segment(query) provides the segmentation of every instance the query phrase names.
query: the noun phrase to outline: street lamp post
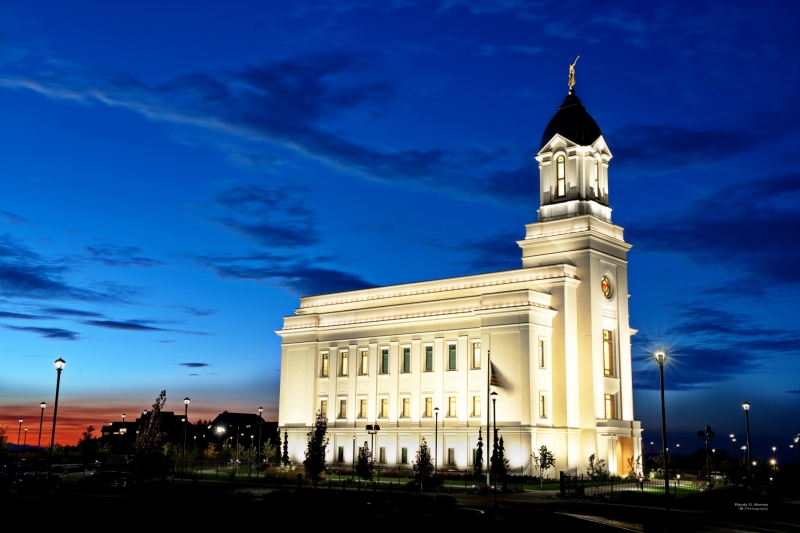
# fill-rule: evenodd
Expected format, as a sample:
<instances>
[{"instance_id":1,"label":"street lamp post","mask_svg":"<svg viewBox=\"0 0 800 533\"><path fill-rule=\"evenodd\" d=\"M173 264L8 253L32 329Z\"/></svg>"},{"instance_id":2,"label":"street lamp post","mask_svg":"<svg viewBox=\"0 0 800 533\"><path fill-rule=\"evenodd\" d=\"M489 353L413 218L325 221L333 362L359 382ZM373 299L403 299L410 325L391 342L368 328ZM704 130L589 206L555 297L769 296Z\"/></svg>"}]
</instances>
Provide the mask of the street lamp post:
<instances>
[{"instance_id":1,"label":"street lamp post","mask_svg":"<svg viewBox=\"0 0 800 533\"><path fill-rule=\"evenodd\" d=\"M188 408L190 401L189 397L184 398L185 409L185 413L183 423L183 438L182 461L182 467L181 482L182 484L185 474L185 457L186 439L188 416Z\"/></svg>"},{"instance_id":2,"label":"street lamp post","mask_svg":"<svg viewBox=\"0 0 800 533\"><path fill-rule=\"evenodd\" d=\"M21 452L21 448L19 445L19 441L21 438L21 432L23 419L20 418L19 421L18 433L18 437L16 445L17 449L17 455L18 457Z\"/></svg>"},{"instance_id":3,"label":"street lamp post","mask_svg":"<svg viewBox=\"0 0 800 533\"><path fill-rule=\"evenodd\" d=\"M732 459L735 459L735 450L734 446L735 442L735 435L733 434L729 434L729 437L731 441L732 454Z\"/></svg>"},{"instance_id":4,"label":"street lamp post","mask_svg":"<svg viewBox=\"0 0 800 533\"><path fill-rule=\"evenodd\" d=\"M434 457L435 477L438 473L438 419L439 409L437 406L434 410L435 414L435 442Z\"/></svg>"},{"instance_id":5,"label":"street lamp post","mask_svg":"<svg viewBox=\"0 0 800 533\"><path fill-rule=\"evenodd\" d=\"M493 431L493 448L492 457L494 460L492 466L496 463L497 458L496 454L497 454L498 439L496 423L496 405L497 393L493 391L490 395L492 400L492 414L494 426ZM493 508L498 508L499 506L497 502L497 486L498 482L496 469L494 469L494 499Z\"/></svg>"},{"instance_id":6,"label":"street lamp post","mask_svg":"<svg viewBox=\"0 0 800 533\"><path fill-rule=\"evenodd\" d=\"M41 439L42 430L43 422L43 415L46 405L45 401L40 404L41 411L40 418L40 427L37 446L37 464L40 457Z\"/></svg>"},{"instance_id":7,"label":"street lamp post","mask_svg":"<svg viewBox=\"0 0 800 533\"><path fill-rule=\"evenodd\" d=\"M26 445L27 437L28 427L25 427L24 430L24 434L23 449L27 448L26 447ZM23 456L24 454L26 452L23 452Z\"/></svg>"},{"instance_id":8,"label":"street lamp post","mask_svg":"<svg viewBox=\"0 0 800 533\"><path fill-rule=\"evenodd\" d=\"M711 483L711 473L709 461L709 442L713 440L715 435L713 431L710 426L705 426L705 429L697 432L697 436L705 442L706 452L707 465L708 479L708 486L710 489Z\"/></svg>"},{"instance_id":9,"label":"street lamp post","mask_svg":"<svg viewBox=\"0 0 800 533\"><path fill-rule=\"evenodd\" d=\"M259 478L259 473L261 461L260 457L262 445L262 437L263 407L258 407L259 415L259 436L257 454L257 481Z\"/></svg>"},{"instance_id":10,"label":"street lamp post","mask_svg":"<svg viewBox=\"0 0 800 533\"><path fill-rule=\"evenodd\" d=\"M651 458L654 454L654 442L652 441L650 442L651 446Z\"/></svg>"},{"instance_id":11,"label":"street lamp post","mask_svg":"<svg viewBox=\"0 0 800 533\"><path fill-rule=\"evenodd\" d=\"M374 468L375 458L375 453L374 448L375 440L375 436L380 430L380 426L377 424L373 425L366 425L367 433L371 435L371 447L370 451L371 459L370 469Z\"/></svg>"},{"instance_id":12,"label":"street lamp post","mask_svg":"<svg viewBox=\"0 0 800 533\"><path fill-rule=\"evenodd\" d=\"M48 478L52 470L54 455L55 437L57 417L58 400L60 387L60 379L61 373L65 365L65 361L61 358L59 358L54 362L57 372L57 382L54 407L54 413L51 437L50 466L50 470L48 473Z\"/></svg>"},{"instance_id":13,"label":"street lamp post","mask_svg":"<svg viewBox=\"0 0 800 533\"><path fill-rule=\"evenodd\" d=\"M660 368L660 380L661 402L662 426L662 437L664 453L663 452L664 464L664 481L666 504L666 509L669 510L669 486L668 459L666 451L667 445L665 414L664 387L664 366L666 354L663 350L659 350L654 353L654 356Z\"/></svg>"},{"instance_id":14,"label":"street lamp post","mask_svg":"<svg viewBox=\"0 0 800 533\"><path fill-rule=\"evenodd\" d=\"M219 470L219 458L221 451L221 438L223 431L224 433L224 429L221 425L216 428L216 431L218 435L218 446L216 466L216 474L218 478Z\"/></svg>"},{"instance_id":15,"label":"street lamp post","mask_svg":"<svg viewBox=\"0 0 800 533\"><path fill-rule=\"evenodd\" d=\"M751 446L750 439L749 416L750 404L747 402L743 402L742 406L745 412L746 418L747 442L747 452L748 474L748 480L751 481Z\"/></svg>"},{"instance_id":16,"label":"street lamp post","mask_svg":"<svg viewBox=\"0 0 800 533\"><path fill-rule=\"evenodd\" d=\"M251 441L251 448L249 456L249 466L248 479L250 479L252 471L252 455L254 439L254 435L250 435Z\"/></svg>"},{"instance_id":17,"label":"street lamp post","mask_svg":"<svg viewBox=\"0 0 800 533\"><path fill-rule=\"evenodd\" d=\"M122 455L124 452L124 435L126 431L127 430L123 431L124 428L125 430L125 422L126 414L124 413L123 412L121 416L122 420L122 428L120 429L120 433L122 437L121 439L120 460L120 464L122 461Z\"/></svg>"},{"instance_id":18,"label":"street lamp post","mask_svg":"<svg viewBox=\"0 0 800 533\"><path fill-rule=\"evenodd\" d=\"M356 437L354 433L352 444L352 462L351 477L354 481L355 466L356 452L355 454L356 448Z\"/></svg>"},{"instance_id":19,"label":"street lamp post","mask_svg":"<svg viewBox=\"0 0 800 533\"><path fill-rule=\"evenodd\" d=\"M713 467L713 468L716 473L716 468L715 449L712 449Z\"/></svg>"}]
</instances>

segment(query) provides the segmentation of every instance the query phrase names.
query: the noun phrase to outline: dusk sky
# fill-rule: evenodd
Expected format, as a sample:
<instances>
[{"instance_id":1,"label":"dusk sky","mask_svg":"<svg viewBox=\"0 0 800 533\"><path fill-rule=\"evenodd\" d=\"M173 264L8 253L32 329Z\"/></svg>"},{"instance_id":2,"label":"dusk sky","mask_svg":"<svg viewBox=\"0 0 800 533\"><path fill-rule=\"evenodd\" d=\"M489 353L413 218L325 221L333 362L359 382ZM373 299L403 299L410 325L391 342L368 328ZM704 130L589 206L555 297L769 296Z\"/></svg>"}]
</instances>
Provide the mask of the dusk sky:
<instances>
[{"instance_id":1,"label":"dusk sky","mask_svg":"<svg viewBox=\"0 0 800 533\"><path fill-rule=\"evenodd\" d=\"M800 268L800 128L798 3L646 2L527 2L520 0L293 1L289 2L3 2L0 6L0 421L15 443L19 417L35 439L41 400L46 402L43 444L48 442L56 377L53 360L64 357L57 442L73 444L84 427L136 416L166 388L168 410L183 410L182 398L191 397L190 419L212 418L221 411L254 412L263 405L265 419L277 419L281 320L299 306L299 296L518 268L525 223L537 221L538 169L534 159L545 127L567 94L568 68L578 54L575 91L599 125L614 157L609 168L610 206L633 248L629 255L630 325L640 331L634 338L635 418L643 421L645 449L661 444L658 371L648 354L664 344L672 356L666 369L669 440L689 452L702 445L695 432L710 424L718 436L714 446L730 451L729 432L744 440L743 400L750 401L754 455L766 456L774 444L787 462L791 440L800 430Z\"/></svg>"}]
</instances>

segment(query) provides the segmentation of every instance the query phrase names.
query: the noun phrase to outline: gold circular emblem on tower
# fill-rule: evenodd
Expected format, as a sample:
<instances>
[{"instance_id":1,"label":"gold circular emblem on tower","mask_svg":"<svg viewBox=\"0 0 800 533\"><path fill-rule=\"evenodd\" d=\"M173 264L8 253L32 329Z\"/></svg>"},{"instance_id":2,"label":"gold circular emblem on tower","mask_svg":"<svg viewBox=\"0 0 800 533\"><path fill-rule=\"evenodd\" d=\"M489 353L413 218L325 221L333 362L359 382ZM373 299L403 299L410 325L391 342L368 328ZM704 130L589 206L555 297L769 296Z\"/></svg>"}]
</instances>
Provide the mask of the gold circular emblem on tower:
<instances>
[{"instance_id":1,"label":"gold circular emblem on tower","mask_svg":"<svg viewBox=\"0 0 800 533\"><path fill-rule=\"evenodd\" d=\"M612 295L612 288L610 280L604 275L601 279L601 288L603 293L607 299L611 299Z\"/></svg>"}]
</instances>

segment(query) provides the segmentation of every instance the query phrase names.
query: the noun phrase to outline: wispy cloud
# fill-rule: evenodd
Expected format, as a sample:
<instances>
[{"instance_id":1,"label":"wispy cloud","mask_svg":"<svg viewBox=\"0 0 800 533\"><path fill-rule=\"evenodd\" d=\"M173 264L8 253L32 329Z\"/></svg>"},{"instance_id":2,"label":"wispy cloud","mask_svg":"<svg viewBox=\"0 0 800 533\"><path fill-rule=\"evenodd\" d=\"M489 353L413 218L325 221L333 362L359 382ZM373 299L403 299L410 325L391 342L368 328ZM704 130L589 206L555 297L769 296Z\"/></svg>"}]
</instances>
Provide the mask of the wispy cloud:
<instances>
[{"instance_id":1,"label":"wispy cloud","mask_svg":"<svg viewBox=\"0 0 800 533\"><path fill-rule=\"evenodd\" d=\"M108 243L102 243L85 247L89 258L106 266L117 267L121 267L134 266L143 268L147 268L157 266L164 266L163 262L155 259L143 256L140 248L133 246L121 246Z\"/></svg>"},{"instance_id":2,"label":"wispy cloud","mask_svg":"<svg viewBox=\"0 0 800 533\"><path fill-rule=\"evenodd\" d=\"M370 110L388 102L395 92L395 82L384 75L372 55L334 53L301 56L282 61L266 62L237 70L199 71L175 78L159 86L149 87L133 77L77 67L61 62L50 62L48 71L36 76L0 76L0 86L31 90L55 99L79 102L96 102L140 114L150 119L189 126L224 135L218 142L229 151L232 138L249 142L275 144L342 170L375 180L445 191L481 201L523 201L533 197L527 188L519 189L520 183L501 183L496 180L507 172L514 179L518 171L505 169L509 162L486 157L486 168L474 164L474 148L458 151L435 148L384 151L353 140L329 127L339 117L349 112ZM284 239L298 235L274 235L276 228L232 219L220 219L221 223L233 230L261 239Z\"/></svg>"},{"instance_id":3,"label":"wispy cloud","mask_svg":"<svg viewBox=\"0 0 800 533\"><path fill-rule=\"evenodd\" d=\"M80 340L80 335L76 332L60 328L42 327L27 327L8 325L2 325L4 328L15 331L20 331L33 333L48 339L59 340Z\"/></svg>"},{"instance_id":4,"label":"wispy cloud","mask_svg":"<svg viewBox=\"0 0 800 533\"><path fill-rule=\"evenodd\" d=\"M199 368L211 366L209 364L205 363L180 363L181 366L192 368Z\"/></svg>"},{"instance_id":5,"label":"wispy cloud","mask_svg":"<svg viewBox=\"0 0 800 533\"><path fill-rule=\"evenodd\" d=\"M28 222L26 219L19 215L12 213L8 211L0 211L0 212L7 221L16 224L27 224Z\"/></svg>"},{"instance_id":6,"label":"wispy cloud","mask_svg":"<svg viewBox=\"0 0 800 533\"><path fill-rule=\"evenodd\" d=\"M630 241L650 251L660 251L682 256L691 261L723 268L732 272L747 272L753 275L792 285L800 283L796 266L800 261L800 212L796 207L800 201L800 174L789 174L731 185L711 192L681 208L661 213L649 213L647 217L629 224L628 234Z\"/></svg>"},{"instance_id":7,"label":"wispy cloud","mask_svg":"<svg viewBox=\"0 0 800 533\"><path fill-rule=\"evenodd\" d=\"M98 284L99 289L90 289L71 284L66 278L71 271L64 261L55 258L43 256L24 245L8 235L1 235L0 240L0 295L8 297L23 297L36 299L75 300L117 302L129 301L139 291L131 287L112 283Z\"/></svg>"},{"instance_id":8,"label":"wispy cloud","mask_svg":"<svg viewBox=\"0 0 800 533\"><path fill-rule=\"evenodd\" d=\"M129 320L125 321L109 320L86 320L80 322L83 324L103 328L128 331L147 332L172 332L193 335L210 335L209 333L165 328L152 325L158 321L146 320Z\"/></svg>"}]
</instances>

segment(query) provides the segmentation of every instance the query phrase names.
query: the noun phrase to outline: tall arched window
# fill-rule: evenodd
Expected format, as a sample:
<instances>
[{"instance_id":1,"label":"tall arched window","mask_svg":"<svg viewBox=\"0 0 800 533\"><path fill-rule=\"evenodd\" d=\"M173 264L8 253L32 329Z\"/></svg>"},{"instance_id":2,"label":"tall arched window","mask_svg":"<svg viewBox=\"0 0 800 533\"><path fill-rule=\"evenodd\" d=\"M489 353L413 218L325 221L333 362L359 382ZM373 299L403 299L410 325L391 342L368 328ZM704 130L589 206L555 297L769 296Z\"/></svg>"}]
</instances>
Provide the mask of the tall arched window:
<instances>
[{"instance_id":1,"label":"tall arched window","mask_svg":"<svg viewBox=\"0 0 800 533\"><path fill-rule=\"evenodd\" d=\"M565 173L565 158L562 154L557 157L556 170L557 185L556 188L556 197L561 197L565 196L566 192Z\"/></svg>"},{"instance_id":2,"label":"tall arched window","mask_svg":"<svg viewBox=\"0 0 800 533\"><path fill-rule=\"evenodd\" d=\"M595 198L600 198L599 179L599 163L597 158L595 158L592 167L592 183L593 193Z\"/></svg>"}]
</instances>

